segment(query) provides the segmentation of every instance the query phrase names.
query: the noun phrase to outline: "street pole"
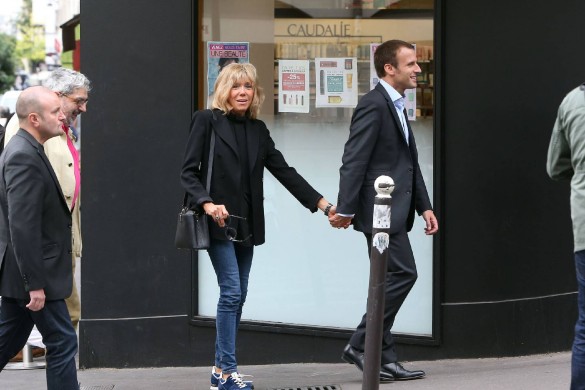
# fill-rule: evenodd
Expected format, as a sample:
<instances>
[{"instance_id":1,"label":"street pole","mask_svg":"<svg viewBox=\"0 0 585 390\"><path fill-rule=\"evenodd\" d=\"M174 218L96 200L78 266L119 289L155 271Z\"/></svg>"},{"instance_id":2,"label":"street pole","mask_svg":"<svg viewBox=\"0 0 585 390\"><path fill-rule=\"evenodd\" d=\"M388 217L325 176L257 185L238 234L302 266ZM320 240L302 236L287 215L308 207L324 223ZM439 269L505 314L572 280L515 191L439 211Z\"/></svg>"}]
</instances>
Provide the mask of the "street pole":
<instances>
[{"instance_id":1,"label":"street pole","mask_svg":"<svg viewBox=\"0 0 585 390\"><path fill-rule=\"evenodd\" d=\"M394 188L393 179L387 176L379 176L375 181L374 186L377 193L374 203L369 286L367 304L366 335L365 342L362 390L379 390L381 359L381 349L383 333L384 298L389 240L392 192Z\"/></svg>"}]
</instances>

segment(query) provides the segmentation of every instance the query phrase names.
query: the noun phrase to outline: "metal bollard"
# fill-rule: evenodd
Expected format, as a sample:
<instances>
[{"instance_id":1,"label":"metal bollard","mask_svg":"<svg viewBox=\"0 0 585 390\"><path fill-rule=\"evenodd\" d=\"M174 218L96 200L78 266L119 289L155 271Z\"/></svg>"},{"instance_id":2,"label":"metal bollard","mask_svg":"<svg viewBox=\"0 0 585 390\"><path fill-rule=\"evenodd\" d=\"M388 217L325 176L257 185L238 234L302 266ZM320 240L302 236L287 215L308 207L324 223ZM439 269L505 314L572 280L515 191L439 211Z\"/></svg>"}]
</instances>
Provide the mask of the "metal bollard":
<instances>
[{"instance_id":1,"label":"metal bollard","mask_svg":"<svg viewBox=\"0 0 585 390\"><path fill-rule=\"evenodd\" d=\"M46 365L45 362L33 362L32 346L27 343L23 348L22 353L23 351L23 359L22 363L10 363L6 364L5 369L8 370L21 370L36 369L45 368Z\"/></svg>"},{"instance_id":2,"label":"metal bollard","mask_svg":"<svg viewBox=\"0 0 585 390\"><path fill-rule=\"evenodd\" d=\"M365 341L364 362L362 390L379 390L381 359L381 349L383 333L383 326L385 282L388 253L392 194L395 185L391 177L385 176L379 176L375 181L374 186L377 193L374 204L369 286L367 304L366 335Z\"/></svg>"},{"instance_id":3,"label":"metal bollard","mask_svg":"<svg viewBox=\"0 0 585 390\"><path fill-rule=\"evenodd\" d=\"M22 351L23 353L23 366L28 368L29 367L30 367L33 360L32 347L31 345L27 343L24 347Z\"/></svg>"}]
</instances>

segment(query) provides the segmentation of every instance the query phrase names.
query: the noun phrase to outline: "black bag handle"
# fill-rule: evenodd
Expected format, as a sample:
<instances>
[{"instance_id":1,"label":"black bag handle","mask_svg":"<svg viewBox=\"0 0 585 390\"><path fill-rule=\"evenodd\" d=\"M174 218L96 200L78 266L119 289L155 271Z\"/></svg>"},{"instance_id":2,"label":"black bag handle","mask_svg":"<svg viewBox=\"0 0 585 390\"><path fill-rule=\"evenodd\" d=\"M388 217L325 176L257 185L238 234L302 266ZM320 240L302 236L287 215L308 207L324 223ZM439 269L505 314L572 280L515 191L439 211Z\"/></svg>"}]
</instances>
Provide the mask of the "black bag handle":
<instances>
[{"instance_id":1,"label":"black bag handle","mask_svg":"<svg viewBox=\"0 0 585 390\"><path fill-rule=\"evenodd\" d=\"M211 178L213 165L213 160L215 144L215 133L212 126L211 131L210 148L208 162L208 166L206 182L206 190L209 195L210 189ZM187 208L187 199L188 195L186 191L184 196L183 203L183 209Z\"/></svg>"}]
</instances>

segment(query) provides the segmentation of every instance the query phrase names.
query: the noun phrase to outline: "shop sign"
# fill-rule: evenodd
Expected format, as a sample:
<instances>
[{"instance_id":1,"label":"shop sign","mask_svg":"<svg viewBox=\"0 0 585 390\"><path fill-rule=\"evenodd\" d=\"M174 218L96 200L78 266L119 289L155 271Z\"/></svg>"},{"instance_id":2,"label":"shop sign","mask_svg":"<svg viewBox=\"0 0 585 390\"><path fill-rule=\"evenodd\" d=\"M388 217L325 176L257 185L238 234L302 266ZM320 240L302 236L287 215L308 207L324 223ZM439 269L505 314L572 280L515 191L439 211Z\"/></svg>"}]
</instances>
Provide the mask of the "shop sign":
<instances>
[{"instance_id":1,"label":"shop sign","mask_svg":"<svg viewBox=\"0 0 585 390\"><path fill-rule=\"evenodd\" d=\"M347 37L351 36L351 24L340 22L337 24L322 24L318 23L314 24L298 24L294 23L288 25L287 32L289 36L302 37Z\"/></svg>"}]
</instances>

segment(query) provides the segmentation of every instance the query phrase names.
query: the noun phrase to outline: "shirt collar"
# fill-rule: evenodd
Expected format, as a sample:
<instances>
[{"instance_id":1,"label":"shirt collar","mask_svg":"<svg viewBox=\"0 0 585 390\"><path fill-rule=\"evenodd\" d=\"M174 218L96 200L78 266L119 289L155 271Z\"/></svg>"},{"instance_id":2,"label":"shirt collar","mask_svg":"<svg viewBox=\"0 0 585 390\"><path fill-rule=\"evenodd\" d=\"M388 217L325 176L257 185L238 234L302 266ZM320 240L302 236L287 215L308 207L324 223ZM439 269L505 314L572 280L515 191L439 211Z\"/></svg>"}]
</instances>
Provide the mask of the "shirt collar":
<instances>
[{"instance_id":1,"label":"shirt collar","mask_svg":"<svg viewBox=\"0 0 585 390\"><path fill-rule=\"evenodd\" d=\"M394 105L396 101L404 98L401 94L394 89L391 85L384 80L380 78L379 83L382 85L389 95Z\"/></svg>"}]
</instances>

